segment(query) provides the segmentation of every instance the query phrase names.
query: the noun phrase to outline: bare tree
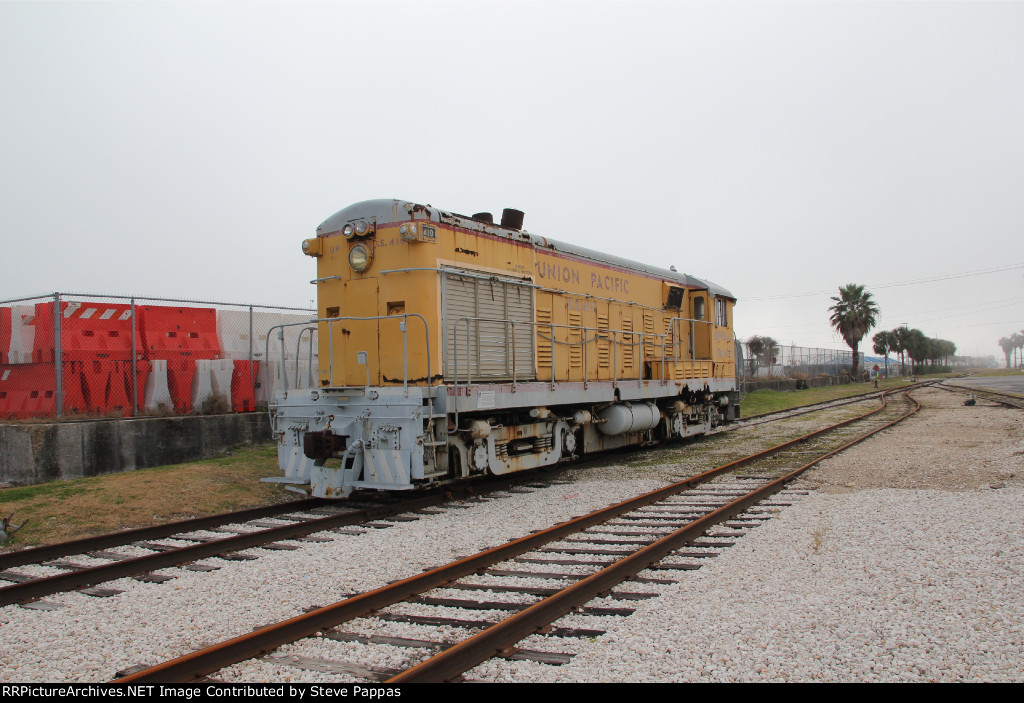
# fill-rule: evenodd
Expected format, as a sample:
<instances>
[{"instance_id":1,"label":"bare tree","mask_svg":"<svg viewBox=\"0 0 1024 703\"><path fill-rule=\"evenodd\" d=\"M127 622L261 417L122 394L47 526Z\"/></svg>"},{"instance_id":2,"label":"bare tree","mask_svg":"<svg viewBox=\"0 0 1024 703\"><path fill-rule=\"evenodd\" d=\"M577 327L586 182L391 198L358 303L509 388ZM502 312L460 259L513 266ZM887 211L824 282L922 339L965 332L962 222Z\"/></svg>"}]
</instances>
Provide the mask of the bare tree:
<instances>
[{"instance_id":1,"label":"bare tree","mask_svg":"<svg viewBox=\"0 0 1024 703\"><path fill-rule=\"evenodd\" d=\"M755 335L747 339L747 346L751 355L751 375L756 375L757 366L770 366L774 365L779 350L779 346L776 340L768 336L763 336Z\"/></svg>"}]
</instances>

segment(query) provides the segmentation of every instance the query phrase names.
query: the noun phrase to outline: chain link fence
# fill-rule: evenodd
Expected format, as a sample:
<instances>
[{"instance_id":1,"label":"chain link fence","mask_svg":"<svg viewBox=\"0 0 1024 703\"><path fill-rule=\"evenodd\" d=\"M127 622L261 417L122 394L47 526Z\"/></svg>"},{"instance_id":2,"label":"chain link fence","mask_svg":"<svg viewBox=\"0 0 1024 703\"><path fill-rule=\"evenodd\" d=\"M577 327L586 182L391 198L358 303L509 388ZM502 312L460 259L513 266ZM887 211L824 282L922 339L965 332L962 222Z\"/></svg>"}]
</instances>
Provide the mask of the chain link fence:
<instances>
[{"instance_id":1,"label":"chain link fence","mask_svg":"<svg viewBox=\"0 0 1024 703\"><path fill-rule=\"evenodd\" d=\"M827 376L832 377L847 375L851 372L853 363L852 350L843 350L777 345L768 349L765 345L743 343L737 345L742 355L741 367L743 377L748 380L787 379L805 380ZM864 354L859 352L859 369L865 370Z\"/></svg>"},{"instance_id":2,"label":"chain link fence","mask_svg":"<svg viewBox=\"0 0 1024 703\"><path fill-rule=\"evenodd\" d=\"M104 417L241 412L264 408L279 388L312 387L317 373L317 333L315 324L274 328L315 319L315 310L174 299L64 293L44 296L0 301L0 418Z\"/></svg>"},{"instance_id":3,"label":"chain link fence","mask_svg":"<svg viewBox=\"0 0 1024 703\"><path fill-rule=\"evenodd\" d=\"M318 371L316 324L299 324L316 318L315 310L178 299L68 293L0 301L0 419L105 417L241 412L264 409L279 389L315 387ZM779 380L805 380L847 377L852 369L852 351L743 342L737 343L738 365L744 382ZM860 368L865 370L864 355L860 354Z\"/></svg>"}]
</instances>

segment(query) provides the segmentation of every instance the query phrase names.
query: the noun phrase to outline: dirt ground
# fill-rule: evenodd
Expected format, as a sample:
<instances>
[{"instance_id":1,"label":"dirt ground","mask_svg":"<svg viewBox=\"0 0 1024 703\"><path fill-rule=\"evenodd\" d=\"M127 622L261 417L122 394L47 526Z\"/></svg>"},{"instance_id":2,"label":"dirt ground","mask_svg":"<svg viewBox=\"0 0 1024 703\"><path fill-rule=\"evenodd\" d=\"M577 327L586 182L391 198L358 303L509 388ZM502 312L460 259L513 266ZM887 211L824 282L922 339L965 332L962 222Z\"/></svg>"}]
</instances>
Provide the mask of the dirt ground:
<instances>
[{"instance_id":1,"label":"dirt ground","mask_svg":"<svg viewBox=\"0 0 1024 703\"><path fill-rule=\"evenodd\" d=\"M926 389L911 394L923 405L919 412L899 425L821 464L806 475L802 482L828 492L843 492L875 488L901 488L947 490L964 490L1024 485L1024 412L979 399L976 406L963 406L966 395L935 389Z\"/></svg>"}]
</instances>

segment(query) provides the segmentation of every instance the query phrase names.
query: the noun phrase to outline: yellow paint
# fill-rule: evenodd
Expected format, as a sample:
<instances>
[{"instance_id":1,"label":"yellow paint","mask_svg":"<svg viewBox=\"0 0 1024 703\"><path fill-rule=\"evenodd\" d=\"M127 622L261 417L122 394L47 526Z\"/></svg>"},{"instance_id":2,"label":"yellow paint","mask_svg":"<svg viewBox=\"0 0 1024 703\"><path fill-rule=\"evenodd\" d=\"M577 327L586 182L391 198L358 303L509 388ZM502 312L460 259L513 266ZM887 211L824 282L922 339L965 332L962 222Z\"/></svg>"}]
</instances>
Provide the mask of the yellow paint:
<instances>
[{"instance_id":1,"label":"yellow paint","mask_svg":"<svg viewBox=\"0 0 1024 703\"><path fill-rule=\"evenodd\" d=\"M403 340L400 328L401 313L422 315L429 325L431 375L438 384L442 366L440 277L434 270L381 274L385 270L417 268L437 269L443 266L530 280L538 286L534 300L537 323L536 379L557 381L661 379L663 357L665 378L684 379L733 376L732 300L727 302L729 326L715 327L715 304L706 291L687 291L680 310L665 310L669 288L663 280L567 257L521 242L469 232L436 222L427 222L436 232L434 240L405 242L397 231L400 223L379 227L372 237L347 239L339 234L317 240L317 277L324 280L318 284L319 317L388 317L382 320L343 320L319 325L320 381L323 386L361 386L368 382L372 386L403 383ZM421 320L408 318L408 377L420 385L427 376L426 338ZM347 261L349 249L359 242L373 245L374 256L370 268L362 274L354 273ZM691 322L679 322L672 328L672 318L691 318L695 298L704 297L704 323L693 323L693 360L690 356ZM368 365L357 364L357 352L367 351Z\"/></svg>"}]
</instances>

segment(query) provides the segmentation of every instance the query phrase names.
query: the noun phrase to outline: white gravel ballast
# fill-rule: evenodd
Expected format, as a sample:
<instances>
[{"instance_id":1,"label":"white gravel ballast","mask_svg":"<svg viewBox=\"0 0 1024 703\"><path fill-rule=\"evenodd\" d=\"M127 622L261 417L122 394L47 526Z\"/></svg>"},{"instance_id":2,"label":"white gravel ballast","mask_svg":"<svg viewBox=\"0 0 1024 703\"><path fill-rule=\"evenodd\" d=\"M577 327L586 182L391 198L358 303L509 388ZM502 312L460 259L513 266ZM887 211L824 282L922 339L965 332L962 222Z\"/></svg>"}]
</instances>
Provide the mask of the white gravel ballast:
<instances>
[{"instance_id":1,"label":"white gravel ballast","mask_svg":"<svg viewBox=\"0 0 1024 703\"><path fill-rule=\"evenodd\" d=\"M638 605L638 611L562 667L552 668L521 662L491 661L470 673L475 678L512 681L1020 681L1024 670L1024 490L1010 489L962 492L873 490L841 495L814 494L789 507L697 572L691 572L659 598Z\"/></svg>"},{"instance_id":2,"label":"white gravel ballast","mask_svg":"<svg viewBox=\"0 0 1024 703\"><path fill-rule=\"evenodd\" d=\"M926 407L919 416L826 462L802 483L822 489L799 498L696 571L677 572L678 584L627 589L659 592L658 598L630 602L632 617L600 617L601 638L525 641L523 646L550 651L559 647L578 656L563 666L501 660L487 662L467 674L470 679L504 681L888 681L1021 680L1024 676L1024 547L1024 413L989 407L963 408L955 394L934 391L918 394ZM154 664L440 564L668 483L671 477L715 465L729 443L749 444L760 430L751 427L711 438L681 453L675 465L618 467L573 472L573 485L552 485L531 494L515 494L357 535L333 535L329 543L299 543L296 552L252 551L262 556L246 563L210 559L222 568L208 573L163 569L177 578L158 585L125 579L102 585L125 591L109 599L71 593L47 597L62 607L50 611L0 607L0 633L3 637L0 682L103 681L132 664ZM240 664L217 676L226 680L277 681L347 680L345 676L303 670L288 664L294 655L320 656L320 650L345 658L348 646L315 642L284 647L269 661ZM379 657L355 664L395 667L403 655L380 648ZM571 615L561 624L584 627L585 616Z\"/></svg>"}]
</instances>

